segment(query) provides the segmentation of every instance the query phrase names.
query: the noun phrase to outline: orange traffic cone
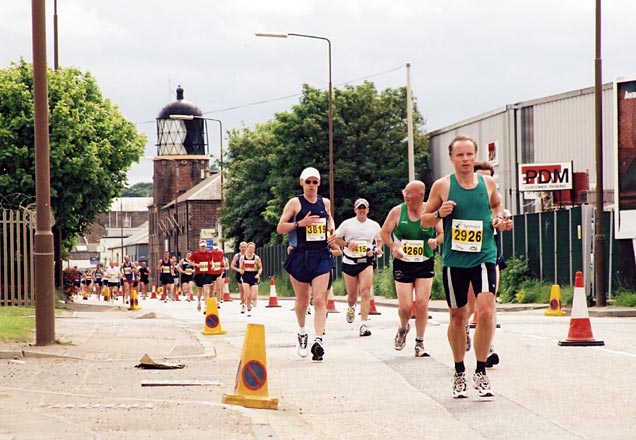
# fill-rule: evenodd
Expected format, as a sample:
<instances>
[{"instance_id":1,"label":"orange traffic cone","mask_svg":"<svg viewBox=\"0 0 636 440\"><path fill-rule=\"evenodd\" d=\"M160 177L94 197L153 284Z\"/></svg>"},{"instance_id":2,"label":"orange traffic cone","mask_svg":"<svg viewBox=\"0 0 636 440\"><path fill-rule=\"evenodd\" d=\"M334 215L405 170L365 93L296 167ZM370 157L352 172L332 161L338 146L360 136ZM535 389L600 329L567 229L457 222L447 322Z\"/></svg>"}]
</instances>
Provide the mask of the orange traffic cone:
<instances>
[{"instance_id":1,"label":"orange traffic cone","mask_svg":"<svg viewBox=\"0 0 636 440\"><path fill-rule=\"evenodd\" d=\"M141 308L138 303L138 293L136 289L132 289L130 295L130 305L128 309L129 310L140 310Z\"/></svg>"},{"instance_id":2,"label":"orange traffic cone","mask_svg":"<svg viewBox=\"0 0 636 440\"><path fill-rule=\"evenodd\" d=\"M573 300L569 330L567 340L558 342L558 346L603 346L605 341L598 341L593 338L587 305L583 280L583 276L581 271L576 272Z\"/></svg>"},{"instance_id":3,"label":"orange traffic cone","mask_svg":"<svg viewBox=\"0 0 636 440\"><path fill-rule=\"evenodd\" d=\"M374 299L374 291L373 286L371 286L370 293L369 315L381 315L381 313L377 310L376 305Z\"/></svg>"},{"instance_id":4,"label":"orange traffic cone","mask_svg":"<svg viewBox=\"0 0 636 440\"><path fill-rule=\"evenodd\" d=\"M469 328L476 328L478 319L477 320L478 313L476 307L472 315L472 320L469 324Z\"/></svg>"},{"instance_id":5,"label":"orange traffic cone","mask_svg":"<svg viewBox=\"0 0 636 440\"><path fill-rule=\"evenodd\" d=\"M327 312L330 313L339 313L339 312L335 307L335 302L334 298L333 289L329 287L328 295L327 308Z\"/></svg>"},{"instance_id":6,"label":"orange traffic cone","mask_svg":"<svg viewBox=\"0 0 636 440\"><path fill-rule=\"evenodd\" d=\"M564 316L565 312L561 308L561 304L560 285L552 285L551 288L549 308L544 314L546 316Z\"/></svg>"},{"instance_id":7,"label":"orange traffic cone","mask_svg":"<svg viewBox=\"0 0 636 440\"><path fill-rule=\"evenodd\" d=\"M219 314L217 304L216 297L209 297L206 302L206 314L204 324L204 331L201 333L204 335L220 335L227 333L222 328Z\"/></svg>"},{"instance_id":8,"label":"orange traffic cone","mask_svg":"<svg viewBox=\"0 0 636 440\"><path fill-rule=\"evenodd\" d=\"M180 295L182 294L182 290L180 286L176 291L174 301L180 301Z\"/></svg>"},{"instance_id":9,"label":"orange traffic cone","mask_svg":"<svg viewBox=\"0 0 636 440\"><path fill-rule=\"evenodd\" d=\"M276 290L275 281L274 277L271 277L270 286L269 304L265 307L281 307L278 303Z\"/></svg>"},{"instance_id":10,"label":"orange traffic cone","mask_svg":"<svg viewBox=\"0 0 636 440\"><path fill-rule=\"evenodd\" d=\"M223 301L226 302L231 302L233 301L230 295L229 286L229 281L227 277L225 277L223 289Z\"/></svg>"},{"instance_id":11,"label":"orange traffic cone","mask_svg":"<svg viewBox=\"0 0 636 440\"><path fill-rule=\"evenodd\" d=\"M262 409L278 409L278 398L268 398L267 372L265 336L265 329L264 325L251 323L247 325L241 358L238 365L234 390L234 394L222 394L222 403Z\"/></svg>"},{"instance_id":12,"label":"orange traffic cone","mask_svg":"<svg viewBox=\"0 0 636 440\"><path fill-rule=\"evenodd\" d=\"M166 293L162 286L161 285L158 289L158 293L160 294L160 299L161 301L165 301L167 297L166 298Z\"/></svg>"},{"instance_id":13,"label":"orange traffic cone","mask_svg":"<svg viewBox=\"0 0 636 440\"><path fill-rule=\"evenodd\" d=\"M151 298L152 299L157 299L156 289L156 285L153 281L152 285Z\"/></svg>"}]
</instances>

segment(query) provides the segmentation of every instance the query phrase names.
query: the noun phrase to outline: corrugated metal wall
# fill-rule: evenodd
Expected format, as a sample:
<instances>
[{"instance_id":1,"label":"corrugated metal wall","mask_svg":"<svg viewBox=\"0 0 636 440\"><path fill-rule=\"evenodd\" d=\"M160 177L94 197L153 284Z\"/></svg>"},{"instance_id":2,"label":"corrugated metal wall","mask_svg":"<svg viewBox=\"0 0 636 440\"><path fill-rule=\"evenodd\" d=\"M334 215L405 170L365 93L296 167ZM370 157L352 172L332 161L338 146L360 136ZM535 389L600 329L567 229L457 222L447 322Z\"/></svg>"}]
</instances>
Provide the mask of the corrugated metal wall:
<instances>
[{"instance_id":1,"label":"corrugated metal wall","mask_svg":"<svg viewBox=\"0 0 636 440\"><path fill-rule=\"evenodd\" d=\"M500 191L504 198L504 204L515 213L533 212L538 201L524 200L522 194L518 194L517 163L574 162L574 171L589 171L590 189L595 185L594 88L587 88L544 98L512 104L443 128L430 133L431 161L435 178L451 173L452 169L448 156L448 145L457 134L466 134L474 137L480 146L477 160L487 160L487 143L497 141L498 159L495 170ZM613 84L606 84L603 89L604 191L611 192L614 187L614 131Z\"/></svg>"}]
</instances>

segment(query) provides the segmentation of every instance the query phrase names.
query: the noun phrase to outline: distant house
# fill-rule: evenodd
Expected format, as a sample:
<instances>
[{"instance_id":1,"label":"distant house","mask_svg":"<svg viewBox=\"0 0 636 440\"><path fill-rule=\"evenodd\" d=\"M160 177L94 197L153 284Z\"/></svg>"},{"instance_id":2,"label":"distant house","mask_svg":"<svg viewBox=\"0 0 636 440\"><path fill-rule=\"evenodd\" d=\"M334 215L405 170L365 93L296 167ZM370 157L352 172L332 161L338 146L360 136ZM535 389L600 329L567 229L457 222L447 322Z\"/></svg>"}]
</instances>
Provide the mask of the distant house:
<instances>
[{"instance_id":1,"label":"distant house","mask_svg":"<svg viewBox=\"0 0 636 440\"><path fill-rule=\"evenodd\" d=\"M112 259L119 262L123 260L123 255L129 254L134 261L144 255L147 259L148 208L152 203L152 197L124 197L113 199L110 209L107 213L100 214L84 236L79 237L79 242L70 253L65 266L77 266L81 268L94 267L97 261L105 263ZM135 236L135 242L130 241ZM145 244L143 236L145 231Z\"/></svg>"}]
</instances>

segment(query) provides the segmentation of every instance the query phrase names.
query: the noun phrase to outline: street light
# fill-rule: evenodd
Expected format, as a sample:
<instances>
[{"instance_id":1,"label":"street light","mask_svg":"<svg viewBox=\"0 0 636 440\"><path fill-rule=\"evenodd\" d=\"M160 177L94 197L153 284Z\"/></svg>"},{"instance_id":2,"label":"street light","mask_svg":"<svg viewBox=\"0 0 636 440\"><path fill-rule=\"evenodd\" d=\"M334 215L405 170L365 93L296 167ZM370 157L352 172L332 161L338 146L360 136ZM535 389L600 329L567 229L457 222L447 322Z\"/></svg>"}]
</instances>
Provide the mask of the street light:
<instances>
[{"instance_id":1,"label":"street light","mask_svg":"<svg viewBox=\"0 0 636 440\"><path fill-rule=\"evenodd\" d=\"M332 208L332 215L333 213L333 207L335 202L334 197L334 169L333 146L333 107L332 84L332 73L331 50L331 43L329 38L313 35L294 33L255 33L255 36L260 37L280 38L297 37L317 39L326 41L328 45L328 68L329 72L328 95L328 113L328 131L329 153L329 196Z\"/></svg>"},{"instance_id":2,"label":"street light","mask_svg":"<svg viewBox=\"0 0 636 440\"><path fill-rule=\"evenodd\" d=\"M224 187L223 164L223 130L222 121L218 119L207 117L195 115L186 115L172 114L168 117L173 120L192 120L197 119L208 120L216 122L219 124L219 131L220 135L219 139L220 151L220 176L221 200L220 198L221 207L223 210L224 198L223 191ZM219 235L220 239L221 249L223 249L223 240L222 227Z\"/></svg>"}]
</instances>

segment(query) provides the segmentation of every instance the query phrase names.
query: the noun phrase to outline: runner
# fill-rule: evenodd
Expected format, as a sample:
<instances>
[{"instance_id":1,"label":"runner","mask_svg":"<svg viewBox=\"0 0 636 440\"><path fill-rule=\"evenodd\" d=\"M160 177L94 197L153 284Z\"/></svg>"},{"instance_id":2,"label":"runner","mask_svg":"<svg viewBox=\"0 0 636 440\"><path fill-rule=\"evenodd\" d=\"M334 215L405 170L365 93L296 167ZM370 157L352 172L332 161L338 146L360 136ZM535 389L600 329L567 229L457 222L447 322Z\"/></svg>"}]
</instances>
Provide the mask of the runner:
<instances>
[{"instance_id":1,"label":"runner","mask_svg":"<svg viewBox=\"0 0 636 440\"><path fill-rule=\"evenodd\" d=\"M393 258L393 272L399 305L398 314L400 322L394 341L394 350L401 350L405 347L407 335L410 329L409 321L413 311L413 296L415 293L415 319L416 333L414 350L416 357L428 357L429 355L424 346L424 335L428 319L428 307L434 275L434 264L433 251L443 240L442 228L424 227L420 224L424 207L425 185L422 181L415 180L408 183L402 191L404 202L392 208L387 217L382 227L381 234L382 239L391 250Z\"/></svg>"},{"instance_id":2,"label":"runner","mask_svg":"<svg viewBox=\"0 0 636 440\"><path fill-rule=\"evenodd\" d=\"M194 275L194 267L190 264L190 259L192 255L192 252L188 251L183 259L177 264L177 269L181 275L181 282L182 292L187 301L190 301L190 297L192 293L192 287Z\"/></svg>"},{"instance_id":3,"label":"runner","mask_svg":"<svg viewBox=\"0 0 636 440\"><path fill-rule=\"evenodd\" d=\"M96 287L95 291L98 299L101 299L102 293L102 287L104 284L104 271L100 263L97 263L93 275L94 284Z\"/></svg>"},{"instance_id":4,"label":"runner","mask_svg":"<svg viewBox=\"0 0 636 440\"><path fill-rule=\"evenodd\" d=\"M135 281L135 271L133 265L130 260L130 256L126 255L122 264L120 268L122 276L120 278L122 282L123 298L125 304L129 303L131 287Z\"/></svg>"},{"instance_id":5,"label":"runner","mask_svg":"<svg viewBox=\"0 0 636 440\"><path fill-rule=\"evenodd\" d=\"M163 302L168 302L168 300L172 300L172 291L174 283L174 278L172 274L172 264L169 251L164 251L162 259L157 266L157 270L160 275L160 280L161 286L164 291L165 298Z\"/></svg>"},{"instance_id":6,"label":"runner","mask_svg":"<svg viewBox=\"0 0 636 440\"><path fill-rule=\"evenodd\" d=\"M197 288L197 310L201 311L201 296L203 295L204 304L206 302L209 294L210 285L211 285L213 281L212 277L209 273L209 268L211 265L211 253L206 249L207 243L204 239L199 242L199 248L197 251L193 252L190 258L191 265L194 266L194 281Z\"/></svg>"},{"instance_id":7,"label":"runner","mask_svg":"<svg viewBox=\"0 0 636 440\"><path fill-rule=\"evenodd\" d=\"M299 328L298 335L298 354L302 357L308 356L308 333L305 325L311 290L313 290L315 315L314 320L315 339L311 348L312 360L322 362L324 355L323 337L326 321L328 288L331 270L336 266L330 249L336 237L333 233L335 229L329 200L318 195L318 188L320 184L320 173L314 167L304 168L300 176L300 184L303 189L303 194L289 199L284 208L277 227L277 234L285 234L296 230L297 244L289 252L284 267L290 275L290 279L296 298L295 311Z\"/></svg>"},{"instance_id":8,"label":"runner","mask_svg":"<svg viewBox=\"0 0 636 440\"><path fill-rule=\"evenodd\" d=\"M121 273L119 267L116 266L115 261L111 260L105 274L106 279L108 280L109 298L110 301L113 301L117 299L119 284L120 286Z\"/></svg>"},{"instance_id":9,"label":"runner","mask_svg":"<svg viewBox=\"0 0 636 440\"><path fill-rule=\"evenodd\" d=\"M219 249L217 244L215 243L211 252L211 264L209 268L209 272L212 277L212 281L213 293L217 301L217 307L221 309L222 297L222 293L224 280L222 276L224 272L224 266L225 260L223 251Z\"/></svg>"},{"instance_id":10,"label":"runner","mask_svg":"<svg viewBox=\"0 0 636 440\"><path fill-rule=\"evenodd\" d=\"M142 295L143 299L147 299L147 288L150 281L149 281L151 273L150 269L147 266L147 261L141 261L140 265L138 270L139 280L141 287Z\"/></svg>"},{"instance_id":11,"label":"runner","mask_svg":"<svg viewBox=\"0 0 636 440\"><path fill-rule=\"evenodd\" d=\"M240 271L240 262L245 253L247 246L247 242L242 241L239 245L239 252L234 255L231 262L230 267L232 271L235 271L235 278L239 288L240 300L241 312L243 315L246 311L246 308L244 294L245 296L245 291L243 287L242 279Z\"/></svg>"},{"instance_id":12,"label":"runner","mask_svg":"<svg viewBox=\"0 0 636 440\"><path fill-rule=\"evenodd\" d=\"M457 135L449 145L449 156L455 172L437 180L433 185L422 219L423 226L434 226L442 219L444 228L443 267L443 280L450 316L448 337L455 364L452 386L454 398L468 398L468 388L464 362L466 343L465 327L468 317L468 295L471 284L476 296L476 303L479 313L477 325L474 336L474 348L477 365L473 377L473 385L480 397L488 398L494 396L489 377L486 372L486 361L494 330L496 279L496 263L497 251L494 239L494 229L502 229L505 225L501 200L496 188L496 183L492 177L475 173L474 166L478 147L476 141L468 136Z\"/></svg>"},{"instance_id":13,"label":"runner","mask_svg":"<svg viewBox=\"0 0 636 440\"><path fill-rule=\"evenodd\" d=\"M240 272L242 277L243 287L246 292L245 297L248 316L251 316L252 307L256 305L256 299L258 295L258 285L263 269L261 258L257 255L255 253L256 246L254 242L249 242L244 256L241 260Z\"/></svg>"},{"instance_id":14,"label":"runner","mask_svg":"<svg viewBox=\"0 0 636 440\"><path fill-rule=\"evenodd\" d=\"M373 272L376 267L376 256L382 256L382 240L380 234L381 227L377 222L368 218L369 204L365 198L359 198L354 203L355 217L343 221L334 234L338 237L334 243L344 247L342 262L342 270L347 291L348 310L345 316L347 323L353 323L355 318L355 308L359 292L361 299L361 325L359 331L359 336L370 336L371 332L369 328L368 319L370 304L370 295L373 278Z\"/></svg>"}]
</instances>

